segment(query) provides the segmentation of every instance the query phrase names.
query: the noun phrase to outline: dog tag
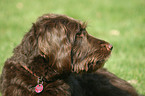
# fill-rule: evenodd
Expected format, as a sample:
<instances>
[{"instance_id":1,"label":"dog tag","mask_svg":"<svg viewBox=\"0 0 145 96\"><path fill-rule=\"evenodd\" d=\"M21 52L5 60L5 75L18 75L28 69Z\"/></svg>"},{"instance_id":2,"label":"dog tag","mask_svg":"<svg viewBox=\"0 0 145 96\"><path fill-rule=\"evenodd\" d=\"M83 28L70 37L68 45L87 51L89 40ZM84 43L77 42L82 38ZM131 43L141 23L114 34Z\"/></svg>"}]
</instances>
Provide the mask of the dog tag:
<instances>
[{"instance_id":1,"label":"dog tag","mask_svg":"<svg viewBox=\"0 0 145 96\"><path fill-rule=\"evenodd\" d=\"M42 92L43 90L43 85L42 84L38 84L35 88L35 92L38 93Z\"/></svg>"}]
</instances>

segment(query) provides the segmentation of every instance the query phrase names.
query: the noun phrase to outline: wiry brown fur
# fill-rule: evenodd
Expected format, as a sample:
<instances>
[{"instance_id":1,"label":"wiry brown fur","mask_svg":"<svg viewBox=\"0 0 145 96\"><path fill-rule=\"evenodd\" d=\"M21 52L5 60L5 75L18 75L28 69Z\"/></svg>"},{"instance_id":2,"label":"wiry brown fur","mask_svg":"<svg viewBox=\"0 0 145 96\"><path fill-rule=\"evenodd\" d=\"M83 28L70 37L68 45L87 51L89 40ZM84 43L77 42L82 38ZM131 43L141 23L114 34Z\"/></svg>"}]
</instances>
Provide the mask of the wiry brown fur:
<instances>
[{"instance_id":1,"label":"wiry brown fur","mask_svg":"<svg viewBox=\"0 0 145 96\"><path fill-rule=\"evenodd\" d=\"M118 78L114 75L103 69L100 69L104 64L111 52L112 46L108 43L102 40L93 37L87 33L86 28L86 24L82 22L66 16L64 15L51 14L47 14L40 17L33 25L29 32L25 35L20 45L15 48L13 56L6 61L3 70L1 78L2 94L4 96L137 96L137 94L133 87L125 81ZM41 93L37 93L33 90L38 83L38 77L43 77L43 83L44 89ZM29 70L24 67L25 65ZM33 73L29 72L30 69ZM37 76L34 75L34 72Z\"/></svg>"}]
</instances>

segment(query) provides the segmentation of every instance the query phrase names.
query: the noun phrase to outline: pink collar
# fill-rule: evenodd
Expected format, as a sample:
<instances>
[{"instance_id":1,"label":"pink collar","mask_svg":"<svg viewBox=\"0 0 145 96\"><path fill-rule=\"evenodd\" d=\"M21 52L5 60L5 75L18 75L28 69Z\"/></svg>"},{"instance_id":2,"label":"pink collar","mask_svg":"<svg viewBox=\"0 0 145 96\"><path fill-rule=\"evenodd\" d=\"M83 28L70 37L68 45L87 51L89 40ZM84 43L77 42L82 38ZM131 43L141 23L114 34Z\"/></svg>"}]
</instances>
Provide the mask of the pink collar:
<instances>
[{"instance_id":1,"label":"pink collar","mask_svg":"<svg viewBox=\"0 0 145 96\"><path fill-rule=\"evenodd\" d=\"M38 76L34 73L26 66L22 65L22 67L34 76L38 78L37 84L38 83L35 87L35 92L38 93L42 92L43 90L43 78Z\"/></svg>"}]
</instances>

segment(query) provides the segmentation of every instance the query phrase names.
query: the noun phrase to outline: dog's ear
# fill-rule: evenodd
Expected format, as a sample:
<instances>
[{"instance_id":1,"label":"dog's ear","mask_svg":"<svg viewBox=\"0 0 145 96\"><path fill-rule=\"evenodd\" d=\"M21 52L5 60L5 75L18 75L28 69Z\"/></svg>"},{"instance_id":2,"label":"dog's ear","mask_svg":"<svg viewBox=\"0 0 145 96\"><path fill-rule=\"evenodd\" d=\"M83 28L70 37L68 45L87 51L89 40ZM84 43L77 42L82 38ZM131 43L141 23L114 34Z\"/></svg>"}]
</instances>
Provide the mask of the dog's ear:
<instances>
[{"instance_id":1,"label":"dog's ear","mask_svg":"<svg viewBox=\"0 0 145 96\"><path fill-rule=\"evenodd\" d=\"M41 25L39 31L40 29L40 34L38 38L38 47L41 53L39 54L46 55L44 56L48 57L49 61L49 66L53 68L56 71L60 73L64 73L64 72L68 73L70 72L67 72L71 70L71 45L66 34L67 30L63 24L59 23L55 24L56 23L49 23Z\"/></svg>"}]
</instances>

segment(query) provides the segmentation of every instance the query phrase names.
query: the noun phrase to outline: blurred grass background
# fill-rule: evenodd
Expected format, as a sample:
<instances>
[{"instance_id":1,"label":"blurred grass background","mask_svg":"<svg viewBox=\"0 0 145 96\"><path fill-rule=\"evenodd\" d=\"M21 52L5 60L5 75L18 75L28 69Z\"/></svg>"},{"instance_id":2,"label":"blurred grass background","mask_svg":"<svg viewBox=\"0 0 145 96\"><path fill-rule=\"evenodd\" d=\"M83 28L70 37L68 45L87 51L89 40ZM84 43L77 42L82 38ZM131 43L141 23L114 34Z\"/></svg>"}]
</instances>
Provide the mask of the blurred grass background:
<instances>
[{"instance_id":1,"label":"blurred grass background","mask_svg":"<svg viewBox=\"0 0 145 96\"><path fill-rule=\"evenodd\" d=\"M88 27L87 29L89 33L96 37L107 41L111 43L114 47L112 54L110 58L106 63L105 67L110 71L131 83L137 90L141 94L145 94L145 37L145 0L1 0L0 3L0 73L1 73L5 60L12 55L12 51L14 47L15 47L20 43L23 36L26 32L28 32L33 22L35 22L37 18L43 14L48 13L53 13L64 14L77 19L88 22Z\"/></svg>"}]
</instances>

